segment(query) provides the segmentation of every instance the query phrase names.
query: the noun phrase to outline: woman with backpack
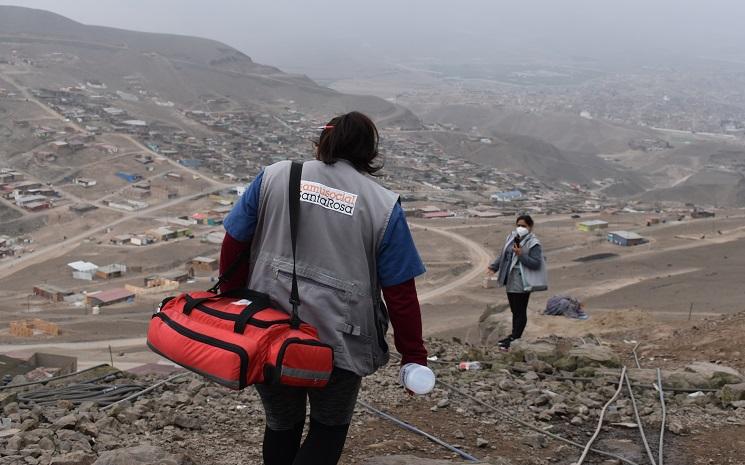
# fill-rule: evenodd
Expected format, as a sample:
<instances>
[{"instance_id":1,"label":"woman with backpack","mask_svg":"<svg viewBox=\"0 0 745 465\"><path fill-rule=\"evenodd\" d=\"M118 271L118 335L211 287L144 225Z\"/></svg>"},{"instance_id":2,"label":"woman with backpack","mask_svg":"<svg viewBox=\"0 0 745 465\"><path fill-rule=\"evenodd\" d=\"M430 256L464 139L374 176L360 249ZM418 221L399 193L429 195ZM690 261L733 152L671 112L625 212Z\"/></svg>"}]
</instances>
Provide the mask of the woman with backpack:
<instances>
[{"instance_id":1,"label":"woman with backpack","mask_svg":"<svg viewBox=\"0 0 745 465\"><path fill-rule=\"evenodd\" d=\"M340 458L353 414L362 378L373 373L389 361L389 353L385 337L389 320L393 326L395 347L402 356L402 365L412 363L427 366L427 352L423 344L421 316L414 278L424 273L425 269L416 249L397 195L379 185L373 177L382 167L378 158L378 132L373 122L362 113L352 112L332 119L323 128L316 146L316 160L303 163L296 264L301 300L299 314L302 320L317 327L321 341L334 347L335 367L327 386L321 389L305 389L280 385L256 385L267 416L262 455L265 465L336 465ZM289 313L287 302L290 294L293 253L291 245L288 209L288 183L291 162L285 161L267 167L255 178L224 221L226 234L222 247L220 265L222 274L240 254L250 248L250 256L221 287L222 291L245 287L268 294ZM301 444L308 399L310 404L310 427L305 441Z\"/></svg>"},{"instance_id":2,"label":"woman with backpack","mask_svg":"<svg viewBox=\"0 0 745 465\"><path fill-rule=\"evenodd\" d=\"M512 315L512 331L510 335L498 342L500 349L508 351L513 341L520 339L527 324L527 309L531 292L547 290L546 267L540 242L533 232L534 220L528 215L520 215L516 221L516 229L510 232L498 257L488 266L487 274L493 274L498 273L498 283L499 287L505 287Z\"/></svg>"}]
</instances>

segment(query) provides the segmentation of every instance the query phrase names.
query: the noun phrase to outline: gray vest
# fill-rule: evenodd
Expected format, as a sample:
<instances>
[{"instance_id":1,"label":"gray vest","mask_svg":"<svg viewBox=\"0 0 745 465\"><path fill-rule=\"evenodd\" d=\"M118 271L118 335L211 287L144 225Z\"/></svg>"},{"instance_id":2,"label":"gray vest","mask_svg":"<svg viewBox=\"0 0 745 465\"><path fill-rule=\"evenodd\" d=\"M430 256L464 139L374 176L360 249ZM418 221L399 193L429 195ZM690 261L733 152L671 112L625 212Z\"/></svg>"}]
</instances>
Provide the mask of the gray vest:
<instances>
[{"instance_id":1,"label":"gray vest","mask_svg":"<svg viewBox=\"0 0 745 465\"><path fill-rule=\"evenodd\" d=\"M306 162L303 167L297 252L297 270L301 305L299 309L300 318L318 328L320 340L334 347L336 366L362 376L369 375L388 362L388 347L385 340L388 324L388 315L382 302L377 273L376 256L398 196L377 184L371 177L359 172L349 163L343 160L331 165L318 161ZM252 242L249 288L269 294L283 310L290 312L289 300L291 284L292 260L288 203L289 161L283 161L267 167L264 172L260 194L257 226Z\"/></svg>"}]
</instances>

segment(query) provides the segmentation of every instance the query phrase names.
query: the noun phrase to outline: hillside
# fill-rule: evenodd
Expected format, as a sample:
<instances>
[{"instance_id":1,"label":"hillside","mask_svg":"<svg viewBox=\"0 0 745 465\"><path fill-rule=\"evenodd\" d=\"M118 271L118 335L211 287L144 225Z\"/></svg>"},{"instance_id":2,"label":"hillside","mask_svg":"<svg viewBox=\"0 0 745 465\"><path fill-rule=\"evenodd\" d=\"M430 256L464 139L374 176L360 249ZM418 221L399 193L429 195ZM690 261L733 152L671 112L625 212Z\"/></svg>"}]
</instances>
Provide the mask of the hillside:
<instances>
[{"instance_id":1,"label":"hillside","mask_svg":"<svg viewBox=\"0 0 745 465\"><path fill-rule=\"evenodd\" d=\"M627 150L629 141L638 138L650 137L654 132L640 128L630 128L599 120L583 118L579 116L551 113L536 113L520 109L503 106L443 105L430 110L422 116L425 121L430 122L453 124L465 130L476 127L485 132L506 133L528 136L548 142L563 151L589 153L611 153Z\"/></svg>"},{"instance_id":2,"label":"hillside","mask_svg":"<svg viewBox=\"0 0 745 465\"><path fill-rule=\"evenodd\" d=\"M369 113L389 125L416 126L419 122L412 113L376 97L346 95L318 85L304 76L286 74L275 68L256 63L240 51L215 41L192 37L136 32L81 24L50 12L10 6L0 6L0 59L18 46L28 55L45 59L46 72L23 76L24 84L34 88L56 88L88 82L104 82L110 87L123 88L134 79L164 99L198 109L201 97L224 98L238 105L276 105L292 101L302 109L321 116L356 109Z\"/></svg>"},{"instance_id":3,"label":"hillside","mask_svg":"<svg viewBox=\"0 0 745 465\"><path fill-rule=\"evenodd\" d=\"M445 132L432 132L430 136L444 146L448 152L481 165L493 167L505 172L514 172L535 177L549 183L566 182L585 184L591 184L593 180L608 178L619 178L629 187L631 195L642 192L647 185L642 177L628 170L615 166L596 156L583 153L562 151L552 144L533 136L495 132L491 132L490 143L484 143L473 137L464 134Z\"/></svg>"}]
</instances>

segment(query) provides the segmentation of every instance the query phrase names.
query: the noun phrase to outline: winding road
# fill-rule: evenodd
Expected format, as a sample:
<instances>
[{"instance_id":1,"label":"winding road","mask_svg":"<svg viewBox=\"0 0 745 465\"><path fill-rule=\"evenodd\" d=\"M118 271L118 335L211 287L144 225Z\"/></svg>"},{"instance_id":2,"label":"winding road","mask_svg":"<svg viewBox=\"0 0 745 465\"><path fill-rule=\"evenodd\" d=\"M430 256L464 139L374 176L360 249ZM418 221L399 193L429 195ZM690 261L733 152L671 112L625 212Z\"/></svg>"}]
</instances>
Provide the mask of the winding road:
<instances>
[{"instance_id":1,"label":"winding road","mask_svg":"<svg viewBox=\"0 0 745 465\"><path fill-rule=\"evenodd\" d=\"M410 223L410 227L413 229L425 230L442 236L462 245L467 248L471 258L471 262L472 266L471 270L454 280L444 285L432 290L424 292L419 294L419 299L421 303L430 302L438 298L477 280L483 276L487 267L493 258L491 252L479 244L461 235L444 228L429 226L424 226L420 224Z\"/></svg>"}]
</instances>

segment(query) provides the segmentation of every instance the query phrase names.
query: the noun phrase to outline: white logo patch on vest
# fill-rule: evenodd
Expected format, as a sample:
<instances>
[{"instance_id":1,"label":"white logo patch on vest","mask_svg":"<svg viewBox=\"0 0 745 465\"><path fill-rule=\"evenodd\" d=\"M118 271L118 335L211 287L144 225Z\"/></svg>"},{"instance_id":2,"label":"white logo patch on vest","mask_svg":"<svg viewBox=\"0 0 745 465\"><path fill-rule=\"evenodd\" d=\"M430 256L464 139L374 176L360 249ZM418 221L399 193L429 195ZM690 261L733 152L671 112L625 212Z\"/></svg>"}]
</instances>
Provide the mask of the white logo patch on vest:
<instances>
[{"instance_id":1,"label":"white logo patch on vest","mask_svg":"<svg viewBox=\"0 0 745 465\"><path fill-rule=\"evenodd\" d=\"M357 195L323 185L319 183L301 180L300 199L301 201L321 206L332 211L352 216L353 214L357 199Z\"/></svg>"}]
</instances>

